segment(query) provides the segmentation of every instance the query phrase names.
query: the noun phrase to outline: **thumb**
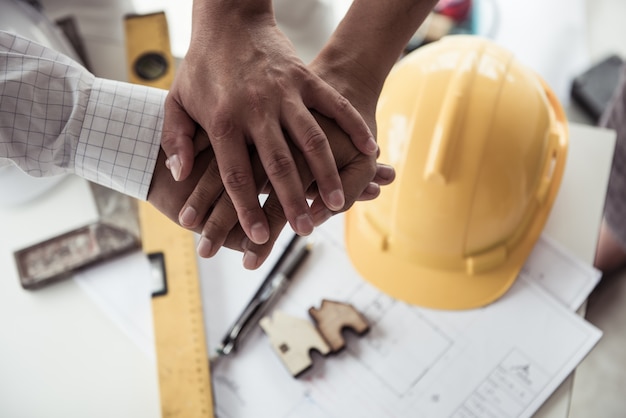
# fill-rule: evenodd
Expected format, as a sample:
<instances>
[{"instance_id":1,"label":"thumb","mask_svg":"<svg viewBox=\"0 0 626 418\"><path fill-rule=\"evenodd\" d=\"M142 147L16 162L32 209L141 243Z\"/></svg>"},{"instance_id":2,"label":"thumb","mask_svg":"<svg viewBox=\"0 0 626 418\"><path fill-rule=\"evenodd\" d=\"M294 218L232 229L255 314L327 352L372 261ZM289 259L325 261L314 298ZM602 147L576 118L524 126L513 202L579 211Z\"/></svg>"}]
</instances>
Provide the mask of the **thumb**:
<instances>
[{"instance_id":1,"label":"thumb","mask_svg":"<svg viewBox=\"0 0 626 418\"><path fill-rule=\"evenodd\" d=\"M171 172L176 181L181 181L188 177L192 170L194 159L194 145L193 140L196 130L196 123L185 111L182 107L172 96L170 92L166 98L164 106L165 109L161 141L161 145L167 158L166 165Z\"/></svg>"}]
</instances>

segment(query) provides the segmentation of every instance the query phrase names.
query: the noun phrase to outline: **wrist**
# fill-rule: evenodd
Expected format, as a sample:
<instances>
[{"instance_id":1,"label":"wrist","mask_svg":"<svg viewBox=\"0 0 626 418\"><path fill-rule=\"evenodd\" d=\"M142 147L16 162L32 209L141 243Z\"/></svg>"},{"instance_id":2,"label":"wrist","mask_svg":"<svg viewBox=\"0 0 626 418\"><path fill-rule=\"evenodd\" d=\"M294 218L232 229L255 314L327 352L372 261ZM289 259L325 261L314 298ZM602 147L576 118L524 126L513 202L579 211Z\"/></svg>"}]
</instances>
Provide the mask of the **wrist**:
<instances>
[{"instance_id":1,"label":"wrist","mask_svg":"<svg viewBox=\"0 0 626 418\"><path fill-rule=\"evenodd\" d=\"M368 106L374 105L382 89L386 73L377 72L374 66L367 66L359 55L337 45L333 42L329 42L311 64L310 68L319 76L350 101L357 109L368 110Z\"/></svg>"},{"instance_id":2,"label":"wrist","mask_svg":"<svg viewBox=\"0 0 626 418\"><path fill-rule=\"evenodd\" d=\"M220 34L223 38L225 32L230 33L247 29L248 25L261 24L270 24L275 22L271 0L194 0L193 4L192 21L192 35L191 39L193 44L194 38L215 34L214 39L219 39Z\"/></svg>"}]
</instances>

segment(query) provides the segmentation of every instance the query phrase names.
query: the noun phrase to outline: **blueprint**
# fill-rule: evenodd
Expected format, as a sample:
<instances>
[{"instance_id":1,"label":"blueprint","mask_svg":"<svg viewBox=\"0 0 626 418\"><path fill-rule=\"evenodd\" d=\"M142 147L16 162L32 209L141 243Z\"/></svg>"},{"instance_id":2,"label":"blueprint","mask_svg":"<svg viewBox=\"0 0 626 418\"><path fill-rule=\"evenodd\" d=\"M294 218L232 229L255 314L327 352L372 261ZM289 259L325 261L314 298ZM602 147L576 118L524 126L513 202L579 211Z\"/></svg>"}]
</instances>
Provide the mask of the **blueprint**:
<instances>
[{"instance_id":1,"label":"blueprint","mask_svg":"<svg viewBox=\"0 0 626 418\"><path fill-rule=\"evenodd\" d=\"M313 367L296 380L288 373L260 328L251 333L238 352L231 357L219 359L212 367L213 384L219 417L404 417L507 418L531 416L593 347L602 333L574 313L601 277L596 270L574 259L547 237L540 239L513 287L499 300L484 308L462 311L441 311L412 306L388 297L362 279L353 268L343 246L343 217L337 216L316 230L313 251L276 307L293 316L307 318L307 310L325 298L351 303L370 321L370 333L360 337L346 332L347 346L341 353L325 357L313 352ZM240 254L224 252L221 256L201 262L208 344L212 352L273 263L271 259L258 271L241 271ZM287 237L280 241L272 255L276 258Z\"/></svg>"}]
</instances>

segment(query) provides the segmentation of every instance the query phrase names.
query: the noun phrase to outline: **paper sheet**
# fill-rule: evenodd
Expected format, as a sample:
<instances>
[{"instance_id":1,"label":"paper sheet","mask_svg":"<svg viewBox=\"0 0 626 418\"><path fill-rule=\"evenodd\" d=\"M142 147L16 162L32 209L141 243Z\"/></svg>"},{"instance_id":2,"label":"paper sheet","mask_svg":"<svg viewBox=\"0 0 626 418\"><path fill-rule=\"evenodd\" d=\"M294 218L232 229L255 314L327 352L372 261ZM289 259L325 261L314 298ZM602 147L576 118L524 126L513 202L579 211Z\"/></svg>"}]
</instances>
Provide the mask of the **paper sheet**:
<instances>
[{"instance_id":1,"label":"paper sheet","mask_svg":"<svg viewBox=\"0 0 626 418\"><path fill-rule=\"evenodd\" d=\"M306 319L308 308L327 298L351 303L367 317L371 325L371 331L361 338L347 332L347 350L325 358L314 354L314 367L297 380L291 377L272 349L267 338L260 329L254 330L234 357L220 359L212 371L219 417L350 417L527 417L532 415L600 338L600 332L574 313L601 277L598 271L570 256L554 241L544 236L539 240L514 286L497 302L485 308L459 312L422 309L394 300L363 281L353 269L346 255L342 239L342 216L337 216L316 231L314 250L276 308ZM76 278L81 287L147 355L154 356L152 325L149 300L150 286L148 264L144 255L138 252L79 274ZM270 258L259 271L247 271L242 268L239 253L222 249L218 257L200 262L208 343L212 353L290 238L290 231L285 231Z\"/></svg>"},{"instance_id":2,"label":"paper sheet","mask_svg":"<svg viewBox=\"0 0 626 418\"><path fill-rule=\"evenodd\" d=\"M308 308L327 298L351 303L367 317L371 325L371 331L361 338L348 333L347 349L339 354L324 358L314 354L314 367L299 379L292 378L271 348L268 338L257 328L233 357L220 359L212 371L219 417L345 417L529 417L544 402L600 338L601 332L572 312L600 278L592 268L571 258L547 239L540 241L524 272L503 298L486 308L458 312L423 309L395 301L363 281L352 267L343 247L341 216L337 216L317 230L315 247L277 307L291 315L306 318ZM240 254L226 254L201 262L209 346L213 351L266 272L243 272L239 271ZM559 302L547 292L557 293L563 299Z\"/></svg>"},{"instance_id":3,"label":"paper sheet","mask_svg":"<svg viewBox=\"0 0 626 418\"><path fill-rule=\"evenodd\" d=\"M325 297L350 302L366 315L372 326L370 333L361 338L348 334L348 349L327 359L316 355L313 369L297 380L291 377L270 347L268 339L257 328L234 357L220 360L212 371L219 416L315 417L357 415L362 417L431 416L523 417L531 415L588 352L601 334L573 313L601 277L597 270L569 256L558 244L546 237L540 239L513 288L500 300L486 308L459 312L419 309L391 299L363 281L352 268L345 254L341 238L341 216L318 230L313 253L278 307L295 316L306 317L306 310ZM144 255L138 252L86 271L76 276L78 284L148 356L154 357L153 335L149 301L150 285L148 264ZM256 273L240 268L240 254L223 250L219 258L201 261L209 345L213 350L272 264L272 258ZM291 236L286 230L272 255L275 259Z\"/></svg>"},{"instance_id":4,"label":"paper sheet","mask_svg":"<svg viewBox=\"0 0 626 418\"><path fill-rule=\"evenodd\" d=\"M155 350L151 303L151 271L147 257L141 250L90 268L74 275L74 279L81 288L109 317L150 359L156 359Z\"/></svg>"},{"instance_id":5,"label":"paper sheet","mask_svg":"<svg viewBox=\"0 0 626 418\"><path fill-rule=\"evenodd\" d=\"M563 304L573 311L577 310L583 303L601 279L602 273L593 267L572 256L557 242L544 234L539 239L524 266L520 275L526 279L534 282Z\"/></svg>"}]
</instances>

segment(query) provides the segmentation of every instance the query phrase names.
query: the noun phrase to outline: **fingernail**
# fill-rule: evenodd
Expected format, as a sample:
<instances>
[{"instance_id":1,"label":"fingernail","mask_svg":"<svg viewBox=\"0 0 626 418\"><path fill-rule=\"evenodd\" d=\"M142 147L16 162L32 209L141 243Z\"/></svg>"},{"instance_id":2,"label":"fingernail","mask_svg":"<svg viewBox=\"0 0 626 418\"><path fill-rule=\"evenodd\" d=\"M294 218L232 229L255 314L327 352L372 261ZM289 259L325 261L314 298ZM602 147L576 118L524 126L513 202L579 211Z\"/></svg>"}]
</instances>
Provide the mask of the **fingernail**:
<instances>
[{"instance_id":1,"label":"fingernail","mask_svg":"<svg viewBox=\"0 0 626 418\"><path fill-rule=\"evenodd\" d=\"M177 181L179 180L181 171L181 164L179 156L175 154L168 158L169 162L170 170L174 179Z\"/></svg>"},{"instance_id":2,"label":"fingernail","mask_svg":"<svg viewBox=\"0 0 626 418\"><path fill-rule=\"evenodd\" d=\"M251 270L255 269L257 264L258 258L257 254L251 251L247 251L244 253L243 260L243 265L245 269Z\"/></svg>"},{"instance_id":3,"label":"fingernail","mask_svg":"<svg viewBox=\"0 0 626 418\"><path fill-rule=\"evenodd\" d=\"M337 211L342 209L345 204L345 199L343 191L341 189L337 189L329 194L328 198L330 207L329 209Z\"/></svg>"},{"instance_id":4,"label":"fingernail","mask_svg":"<svg viewBox=\"0 0 626 418\"><path fill-rule=\"evenodd\" d=\"M391 166L390 166L382 164L379 165L378 174L379 176L386 180L393 180L395 177L395 169Z\"/></svg>"},{"instance_id":5,"label":"fingernail","mask_svg":"<svg viewBox=\"0 0 626 418\"><path fill-rule=\"evenodd\" d=\"M311 216L308 214L304 214L296 217L296 228L298 233L302 235L308 235L313 231L314 225Z\"/></svg>"},{"instance_id":6,"label":"fingernail","mask_svg":"<svg viewBox=\"0 0 626 418\"><path fill-rule=\"evenodd\" d=\"M191 206L187 206L183 211L179 217L179 221L182 226L189 226L193 225L197 215L196 210Z\"/></svg>"},{"instance_id":7,"label":"fingernail","mask_svg":"<svg viewBox=\"0 0 626 418\"><path fill-rule=\"evenodd\" d=\"M199 256L206 258L211 256L212 252L212 241L207 238L208 237L202 236L199 241L197 248L197 252Z\"/></svg>"},{"instance_id":8,"label":"fingernail","mask_svg":"<svg viewBox=\"0 0 626 418\"><path fill-rule=\"evenodd\" d=\"M269 232L261 222L254 224L251 228L252 241L257 244L264 244L269 238Z\"/></svg>"},{"instance_id":9,"label":"fingernail","mask_svg":"<svg viewBox=\"0 0 626 418\"><path fill-rule=\"evenodd\" d=\"M373 155L377 153L378 149L378 145L374 138L372 137L370 137L366 145L366 150L367 150L369 154Z\"/></svg>"}]
</instances>

